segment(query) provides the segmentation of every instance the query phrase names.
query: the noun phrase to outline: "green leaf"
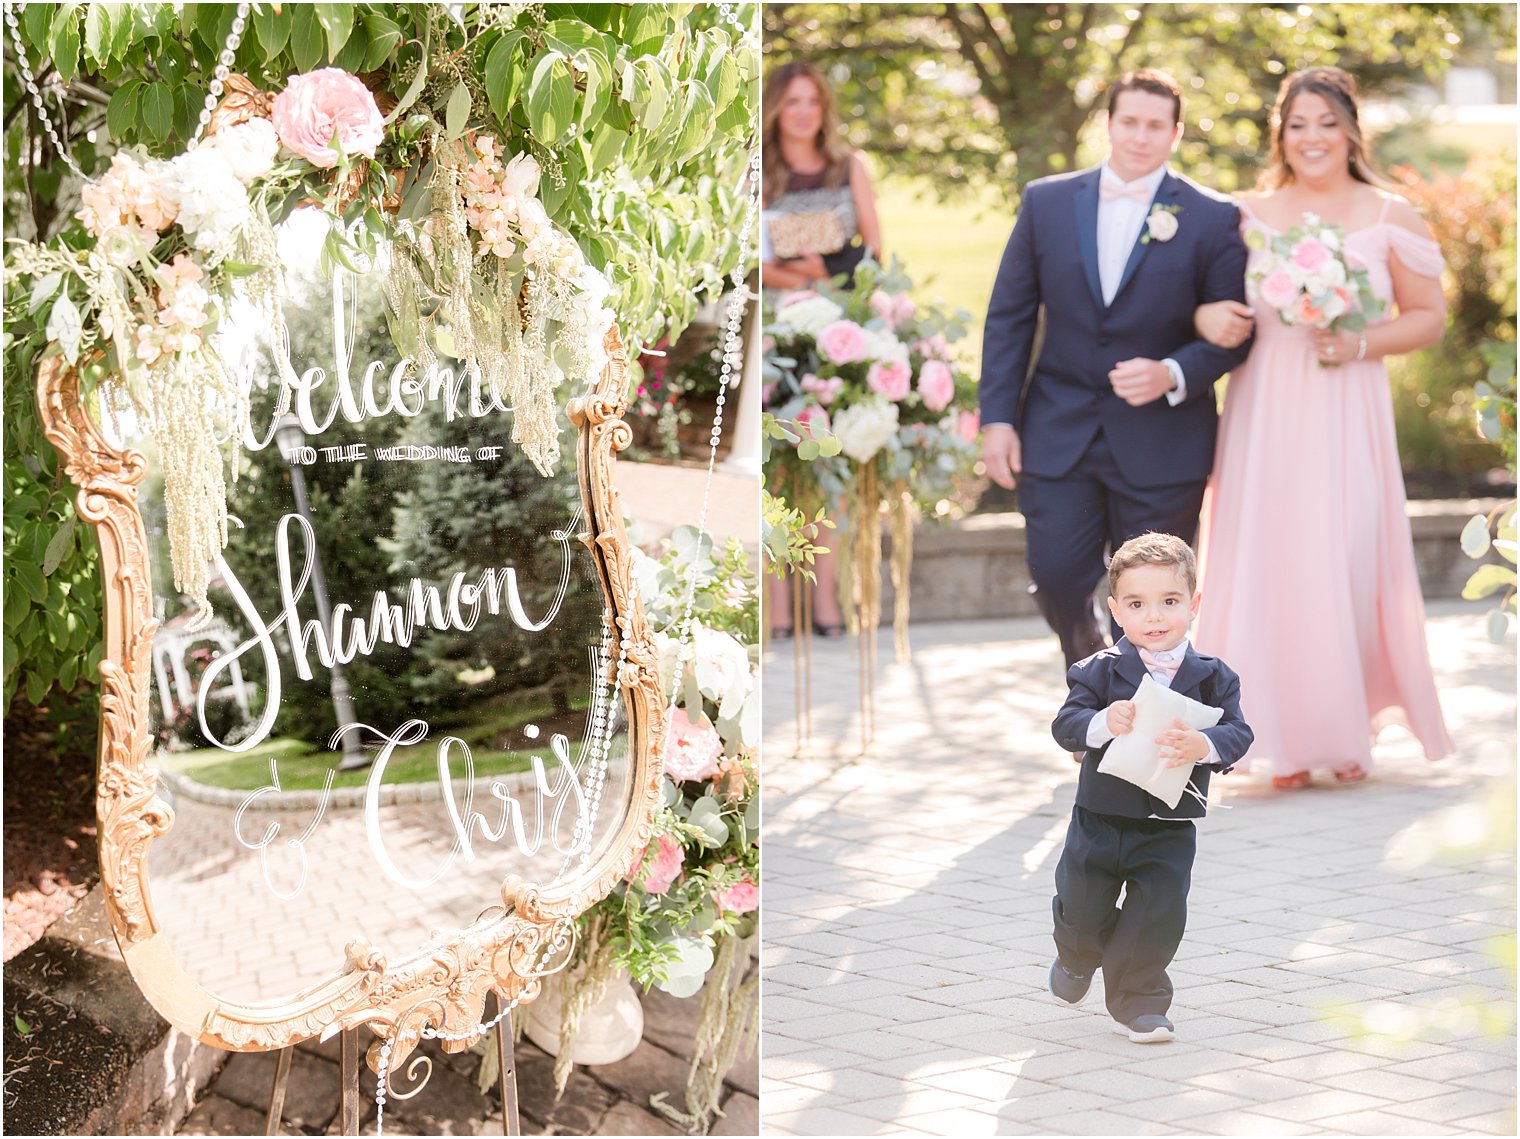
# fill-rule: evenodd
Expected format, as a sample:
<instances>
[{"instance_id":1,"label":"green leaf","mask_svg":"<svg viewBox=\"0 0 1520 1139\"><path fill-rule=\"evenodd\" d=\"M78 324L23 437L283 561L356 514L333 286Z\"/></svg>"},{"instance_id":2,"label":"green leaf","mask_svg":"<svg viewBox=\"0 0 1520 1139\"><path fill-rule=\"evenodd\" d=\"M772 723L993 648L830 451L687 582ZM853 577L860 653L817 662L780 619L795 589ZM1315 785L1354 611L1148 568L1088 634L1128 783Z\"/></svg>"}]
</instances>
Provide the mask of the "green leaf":
<instances>
[{"instance_id":1,"label":"green leaf","mask_svg":"<svg viewBox=\"0 0 1520 1139\"><path fill-rule=\"evenodd\" d=\"M323 32L317 19L313 5L301 4L295 6L290 36L290 51L298 70L303 73L312 70L323 58Z\"/></svg>"},{"instance_id":2,"label":"green leaf","mask_svg":"<svg viewBox=\"0 0 1520 1139\"><path fill-rule=\"evenodd\" d=\"M598 174L614 166L620 159L629 136L626 132L615 128L605 121L593 131L588 160L591 175Z\"/></svg>"},{"instance_id":3,"label":"green leaf","mask_svg":"<svg viewBox=\"0 0 1520 1139\"><path fill-rule=\"evenodd\" d=\"M706 84L716 107L726 109L738 94L741 86L741 78L740 69L732 54L725 49L721 49L722 57L707 77Z\"/></svg>"},{"instance_id":4,"label":"green leaf","mask_svg":"<svg viewBox=\"0 0 1520 1139\"><path fill-rule=\"evenodd\" d=\"M18 1034L24 1037L30 1034L33 1030L31 1026L17 1013L14 1017L14 1024Z\"/></svg>"},{"instance_id":5,"label":"green leaf","mask_svg":"<svg viewBox=\"0 0 1520 1139\"><path fill-rule=\"evenodd\" d=\"M113 139L119 140L127 136L136 122L143 85L140 80L131 80L120 87L112 94L106 113L106 123L108 132Z\"/></svg>"},{"instance_id":6,"label":"green leaf","mask_svg":"<svg viewBox=\"0 0 1520 1139\"><path fill-rule=\"evenodd\" d=\"M487 96L491 109L499 120L506 121L517 98L525 71L518 61L517 47L525 34L521 31L513 31L499 38L490 50L486 61L485 76Z\"/></svg>"},{"instance_id":7,"label":"green leaf","mask_svg":"<svg viewBox=\"0 0 1520 1139\"><path fill-rule=\"evenodd\" d=\"M353 4L349 3L316 3L312 5L317 20L325 34L329 59L335 59L351 34L354 20Z\"/></svg>"},{"instance_id":8,"label":"green leaf","mask_svg":"<svg viewBox=\"0 0 1520 1139\"><path fill-rule=\"evenodd\" d=\"M62 274L58 270L43 275L36 280L30 294L28 309L29 315L35 315L42 306L57 290L62 281Z\"/></svg>"},{"instance_id":9,"label":"green leaf","mask_svg":"<svg viewBox=\"0 0 1520 1139\"><path fill-rule=\"evenodd\" d=\"M538 62L528 86L527 107L530 125L536 138L544 145L551 146L557 143L573 120L575 101L575 89L568 61L561 53L551 52L545 54Z\"/></svg>"},{"instance_id":10,"label":"green leaf","mask_svg":"<svg viewBox=\"0 0 1520 1139\"><path fill-rule=\"evenodd\" d=\"M11 563L17 581L33 601L40 604L47 599L47 582L39 567L31 562L18 559Z\"/></svg>"},{"instance_id":11,"label":"green leaf","mask_svg":"<svg viewBox=\"0 0 1520 1139\"><path fill-rule=\"evenodd\" d=\"M463 135L469 120L471 108L471 95L465 82L461 81L449 96L445 112L445 128L449 139L457 139Z\"/></svg>"},{"instance_id":12,"label":"green leaf","mask_svg":"<svg viewBox=\"0 0 1520 1139\"><path fill-rule=\"evenodd\" d=\"M374 12L365 12L361 18L365 33L369 41L364 60L364 70L375 70L388 60L402 38L402 30L396 23L384 15Z\"/></svg>"},{"instance_id":13,"label":"green leaf","mask_svg":"<svg viewBox=\"0 0 1520 1139\"><path fill-rule=\"evenodd\" d=\"M1463 551L1470 558L1481 558L1490 548L1488 525L1486 516L1480 514L1472 516L1461 531L1460 544Z\"/></svg>"},{"instance_id":14,"label":"green leaf","mask_svg":"<svg viewBox=\"0 0 1520 1139\"><path fill-rule=\"evenodd\" d=\"M41 704L52 687L53 678L51 669L45 664L39 661L34 661L31 665L26 677L25 686L28 699L35 706Z\"/></svg>"},{"instance_id":15,"label":"green leaf","mask_svg":"<svg viewBox=\"0 0 1520 1139\"><path fill-rule=\"evenodd\" d=\"M604 41L602 34L582 21L574 19L556 19L543 27L545 38L557 41L556 48L569 56L584 48L602 48Z\"/></svg>"},{"instance_id":16,"label":"green leaf","mask_svg":"<svg viewBox=\"0 0 1520 1139\"><path fill-rule=\"evenodd\" d=\"M598 124L610 100L611 94L611 70L606 58L600 51L588 49L576 53L575 62L584 76L584 91L579 122L582 135Z\"/></svg>"},{"instance_id":17,"label":"green leaf","mask_svg":"<svg viewBox=\"0 0 1520 1139\"><path fill-rule=\"evenodd\" d=\"M4 614L5 626L9 629L17 627L30 610L31 606L28 596L24 590L12 589L6 591L4 602Z\"/></svg>"},{"instance_id":18,"label":"green leaf","mask_svg":"<svg viewBox=\"0 0 1520 1139\"><path fill-rule=\"evenodd\" d=\"M1502 588L1516 586L1516 573L1511 567L1494 564L1482 565L1470 576L1460 595L1466 600L1478 600Z\"/></svg>"},{"instance_id":19,"label":"green leaf","mask_svg":"<svg viewBox=\"0 0 1520 1139\"><path fill-rule=\"evenodd\" d=\"M806 461L812 461L818 458L821 450L820 443L810 439L805 439L798 444L797 451L799 459Z\"/></svg>"},{"instance_id":20,"label":"green leaf","mask_svg":"<svg viewBox=\"0 0 1520 1139\"><path fill-rule=\"evenodd\" d=\"M167 139L173 127L174 102L172 89L166 84L157 83L146 86L143 93L142 102L142 116L144 124L152 136L159 141Z\"/></svg>"},{"instance_id":21,"label":"green leaf","mask_svg":"<svg viewBox=\"0 0 1520 1139\"><path fill-rule=\"evenodd\" d=\"M706 87L694 80L688 80L682 86L684 97L681 115L681 125L673 143L675 165L683 165L702 151L710 142L715 125L716 114L712 99Z\"/></svg>"},{"instance_id":22,"label":"green leaf","mask_svg":"<svg viewBox=\"0 0 1520 1139\"><path fill-rule=\"evenodd\" d=\"M264 56L264 60L267 64L283 51L289 40L294 16L288 7L281 13L275 13L272 3L258 3L254 8L252 18Z\"/></svg>"},{"instance_id":23,"label":"green leaf","mask_svg":"<svg viewBox=\"0 0 1520 1139\"><path fill-rule=\"evenodd\" d=\"M77 516L70 516L58 529L48 543L41 566L41 572L46 576L51 576L67 553L74 537L77 524Z\"/></svg>"},{"instance_id":24,"label":"green leaf","mask_svg":"<svg viewBox=\"0 0 1520 1139\"><path fill-rule=\"evenodd\" d=\"M87 5L84 24L84 45L86 57L98 68L108 59L111 41L111 17L105 4L95 2Z\"/></svg>"},{"instance_id":25,"label":"green leaf","mask_svg":"<svg viewBox=\"0 0 1520 1139\"><path fill-rule=\"evenodd\" d=\"M654 4L634 4L624 22L622 40L629 45L632 54L641 55L658 51L664 44L670 29L669 15L664 5Z\"/></svg>"},{"instance_id":26,"label":"green leaf","mask_svg":"<svg viewBox=\"0 0 1520 1139\"><path fill-rule=\"evenodd\" d=\"M79 3L60 4L54 20L49 43L52 61L60 79L66 83L77 75L80 58L80 40L79 21L75 18Z\"/></svg>"}]
</instances>

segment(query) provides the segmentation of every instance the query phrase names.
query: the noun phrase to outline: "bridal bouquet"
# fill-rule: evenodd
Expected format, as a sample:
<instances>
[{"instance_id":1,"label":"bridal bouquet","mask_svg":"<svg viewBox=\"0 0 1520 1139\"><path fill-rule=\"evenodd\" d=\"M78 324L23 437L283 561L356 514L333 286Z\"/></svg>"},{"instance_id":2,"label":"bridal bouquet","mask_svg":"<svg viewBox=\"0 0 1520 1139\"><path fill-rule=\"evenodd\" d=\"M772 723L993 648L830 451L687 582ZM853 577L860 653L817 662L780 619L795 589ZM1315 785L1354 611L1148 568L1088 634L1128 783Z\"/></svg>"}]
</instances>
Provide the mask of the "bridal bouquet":
<instances>
[{"instance_id":1,"label":"bridal bouquet","mask_svg":"<svg viewBox=\"0 0 1520 1139\"><path fill-rule=\"evenodd\" d=\"M1248 273L1248 281L1257 296L1277 312L1283 324L1361 331L1368 320L1380 314L1383 305L1372 289L1366 268L1352 267L1343 254L1344 231L1338 226L1323 223L1317 216L1305 213L1302 224L1269 238L1254 228L1248 231L1247 244L1254 249L1269 251L1269 256L1257 259Z\"/></svg>"}]
</instances>

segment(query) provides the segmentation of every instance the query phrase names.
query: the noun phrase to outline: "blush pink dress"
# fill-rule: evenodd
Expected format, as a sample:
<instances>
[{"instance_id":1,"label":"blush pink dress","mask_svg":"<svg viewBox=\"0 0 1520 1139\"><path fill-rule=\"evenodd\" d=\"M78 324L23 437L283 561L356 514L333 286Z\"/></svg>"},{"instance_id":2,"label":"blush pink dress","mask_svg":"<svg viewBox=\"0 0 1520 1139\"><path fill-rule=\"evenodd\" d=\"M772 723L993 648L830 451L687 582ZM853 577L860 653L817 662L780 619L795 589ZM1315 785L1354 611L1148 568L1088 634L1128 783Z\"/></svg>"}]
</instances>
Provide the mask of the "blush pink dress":
<instances>
[{"instance_id":1,"label":"blush pink dress","mask_svg":"<svg viewBox=\"0 0 1520 1139\"><path fill-rule=\"evenodd\" d=\"M1230 375L1200 536L1202 601L1195 639L1199 651L1220 657L1241 676L1243 714L1256 735L1249 759L1270 762L1276 775L1327 768L1339 772L1370 768L1372 738L1388 723L1402 723L1412 731L1431 760L1451 751L1427 654L1421 589L1415 565L1387 374L1378 359L1322 368L1316 361L1310 329L1282 324L1274 311L1252 295L1258 313L1256 338L1248 361ZM1372 287L1387 305L1392 299L1389 257L1420 276L1438 276L1444 264L1435 241L1387 221L1388 200L1377 223L1346 235L1343 253L1350 264L1367 268ZM1276 233L1242 204L1242 229Z\"/></svg>"}]
</instances>

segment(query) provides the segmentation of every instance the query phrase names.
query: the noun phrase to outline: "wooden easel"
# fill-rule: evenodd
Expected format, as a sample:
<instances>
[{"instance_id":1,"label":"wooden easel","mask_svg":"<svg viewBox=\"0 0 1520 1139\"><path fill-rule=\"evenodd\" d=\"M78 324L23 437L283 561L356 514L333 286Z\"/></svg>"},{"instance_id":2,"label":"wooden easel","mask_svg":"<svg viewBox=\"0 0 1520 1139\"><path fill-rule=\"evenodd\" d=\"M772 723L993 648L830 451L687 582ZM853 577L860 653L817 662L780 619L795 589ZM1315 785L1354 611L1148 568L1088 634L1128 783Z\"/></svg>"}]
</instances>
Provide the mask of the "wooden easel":
<instances>
[{"instance_id":1,"label":"wooden easel","mask_svg":"<svg viewBox=\"0 0 1520 1139\"><path fill-rule=\"evenodd\" d=\"M359 1091L360 1029L347 1029L340 1033L341 1135L358 1136L362 1109ZM519 1102L515 1077L515 1052L510 1018L503 1017L495 1026L499 1065L499 1088L502 1108L503 1136L521 1135ZM279 1051L266 1122L266 1136L279 1135L294 1046ZM500 995L495 995L497 1015L503 1011Z\"/></svg>"}]
</instances>

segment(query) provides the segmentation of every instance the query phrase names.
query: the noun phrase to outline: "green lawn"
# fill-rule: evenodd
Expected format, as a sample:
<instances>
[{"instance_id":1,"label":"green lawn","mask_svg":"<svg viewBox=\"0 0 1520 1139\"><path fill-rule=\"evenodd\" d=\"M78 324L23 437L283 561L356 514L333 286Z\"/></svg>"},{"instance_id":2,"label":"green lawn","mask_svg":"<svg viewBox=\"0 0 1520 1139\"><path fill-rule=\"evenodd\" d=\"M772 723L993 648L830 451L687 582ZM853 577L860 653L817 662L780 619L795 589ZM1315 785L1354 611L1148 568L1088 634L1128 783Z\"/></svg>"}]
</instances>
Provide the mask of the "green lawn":
<instances>
[{"instance_id":1,"label":"green lawn","mask_svg":"<svg viewBox=\"0 0 1520 1139\"><path fill-rule=\"evenodd\" d=\"M886 177L876 185L883 243L889 258L896 255L913 279L917 299L943 300L951 309L962 308L971 314L967 337L956 344L956 355L974 372L979 370L982 327L987 301L1001 256L1012 230L1013 218L1008 208L991 192L951 204L938 203L928 182Z\"/></svg>"},{"instance_id":2,"label":"green lawn","mask_svg":"<svg viewBox=\"0 0 1520 1139\"><path fill-rule=\"evenodd\" d=\"M586 698L571 699L572 716L555 716L550 698L542 696L501 702L492 706L472 724L435 726L423 742L393 750L381 782L388 784L430 782L437 778L437 749L444 736L456 736L469 745L477 778L529 770L531 757L537 755L552 765L553 757L547 742L553 731L563 731L569 738L572 761L580 753ZM157 754L158 763L201 784L237 790L253 790L269 784L269 759L277 760L281 791L320 790L335 759L333 753L301 739L282 737L269 740L249 753L232 753L215 747ZM487 745L512 733L511 729L530 722L542 723L544 746L505 751ZM362 786L369 780L371 768L335 772L334 788ZM451 766L456 779L462 775L461 756L455 750Z\"/></svg>"}]
</instances>

